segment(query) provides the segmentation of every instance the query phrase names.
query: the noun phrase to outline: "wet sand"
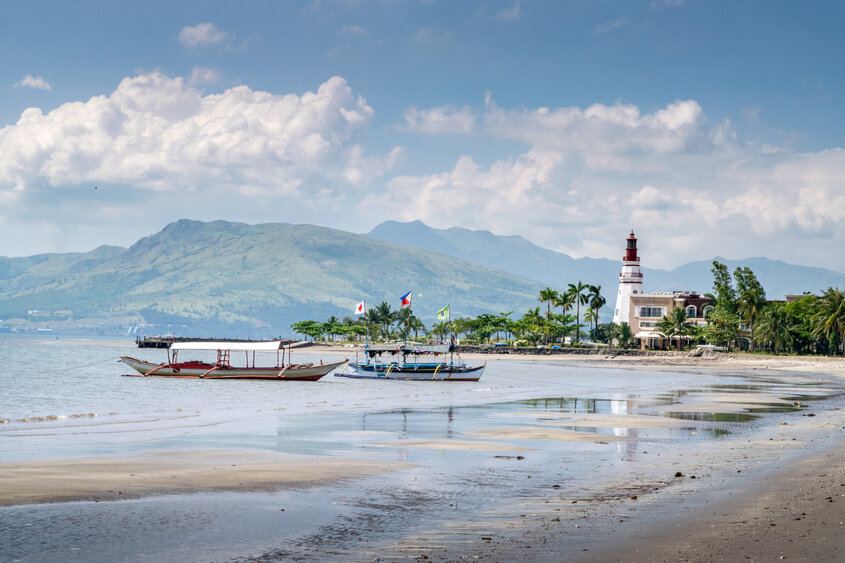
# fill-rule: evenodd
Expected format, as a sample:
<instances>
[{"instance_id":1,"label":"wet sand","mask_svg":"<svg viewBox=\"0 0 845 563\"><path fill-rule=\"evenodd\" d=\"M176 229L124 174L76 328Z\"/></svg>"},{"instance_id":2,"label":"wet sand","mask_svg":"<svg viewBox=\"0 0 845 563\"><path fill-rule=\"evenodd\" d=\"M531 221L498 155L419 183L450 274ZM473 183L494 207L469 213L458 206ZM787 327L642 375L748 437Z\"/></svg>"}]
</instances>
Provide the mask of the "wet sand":
<instances>
[{"instance_id":1,"label":"wet sand","mask_svg":"<svg viewBox=\"0 0 845 563\"><path fill-rule=\"evenodd\" d=\"M794 460L759 479L750 489L722 500L661 531L645 531L635 536L629 532L617 538L608 549L585 552L575 559L583 561L660 562L688 561L697 562L722 561L777 561L782 560L812 562L841 561L845 558L845 443L841 441L829 451Z\"/></svg>"},{"instance_id":2,"label":"wet sand","mask_svg":"<svg viewBox=\"0 0 845 563\"><path fill-rule=\"evenodd\" d=\"M276 490L288 487L320 484L392 471L408 465L401 463L285 455L265 451L215 450L168 451L151 452L136 456L7 463L0 465L0 506L54 502L119 500L154 495L182 494L212 491Z\"/></svg>"}]
</instances>

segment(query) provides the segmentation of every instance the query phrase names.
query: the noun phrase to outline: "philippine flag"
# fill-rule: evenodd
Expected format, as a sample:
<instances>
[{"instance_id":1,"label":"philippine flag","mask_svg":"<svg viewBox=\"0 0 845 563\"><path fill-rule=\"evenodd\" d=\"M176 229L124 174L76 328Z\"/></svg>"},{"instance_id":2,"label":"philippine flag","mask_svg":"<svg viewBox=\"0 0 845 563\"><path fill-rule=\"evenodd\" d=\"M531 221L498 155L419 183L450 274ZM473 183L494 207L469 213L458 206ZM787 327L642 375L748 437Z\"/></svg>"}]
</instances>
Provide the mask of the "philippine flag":
<instances>
[{"instance_id":1,"label":"philippine flag","mask_svg":"<svg viewBox=\"0 0 845 563\"><path fill-rule=\"evenodd\" d=\"M411 305L411 296L412 292L410 290L409 292L402 296L401 299L401 307L399 308L403 308Z\"/></svg>"},{"instance_id":2,"label":"philippine flag","mask_svg":"<svg viewBox=\"0 0 845 563\"><path fill-rule=\"evenodd\" d=\"M355 309L355 314L357 315L364 314L366 309L365 308L365 301L363 301L358 304L357 305Z\"/></svg>"}]
</instances>

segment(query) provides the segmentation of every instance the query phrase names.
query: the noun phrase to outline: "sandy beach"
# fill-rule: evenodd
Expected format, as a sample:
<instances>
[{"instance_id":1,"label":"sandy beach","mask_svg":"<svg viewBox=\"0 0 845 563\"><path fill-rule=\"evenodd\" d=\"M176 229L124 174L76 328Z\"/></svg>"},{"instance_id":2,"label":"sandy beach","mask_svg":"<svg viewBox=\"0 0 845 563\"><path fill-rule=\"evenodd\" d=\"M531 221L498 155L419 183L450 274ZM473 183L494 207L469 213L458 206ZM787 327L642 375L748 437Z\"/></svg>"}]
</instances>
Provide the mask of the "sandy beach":
<instances>
[{"instance_id":1,"label":"sandy beach","mask_svg":"<svg viewBox=\"0 0 845 563\"><path fill-rule=\"evenodd\" d=\"M842 399L845 361L838 358L787 358L725 354L696 358L678 354L658 357L464 354L464 359L473 362L492 360L533 365L562 364L637 372L681 371L704 374L758 374L769 383L765 389L702 389L681 401L666 399L653 403L629 398L630 412L620 413L517 408L489 416L484 426L470 425L447 438L390 438L391 432L362 429L351 439L368 441L363 451L400 453L400 459L345 455L295 455L250 449L214 448L152 450L125 455L8 462L0 463L0 507L19 511L28 506L62 507L61 503L115 501L112 506L143 498L186 498L197 493L355 489L360 481L402 489L415 463L400 452L428 451L435 455L451 452L470 465L483 462L508 479L518 478L524 463L556 442L579 448L610 448L612 461L597 482L566 488L552 467L534 466L510 500L460 517L453 516L424 531L378 537L379 524L372 524L366 544L354 543L354 532L324 540L328 544L262 553L267 561L307 556L315 560L558 561L708 561L767 560L839 561L845 550L845 416ZM711 428L699 415L730 417L768 409L784 409L783 421L735 440L703 440L693 449L679 449L659 436L685 435L688 440ZM410 496L403 503L405 513L433 515L454 509ZM807 393L807 388L830 399L808 407L789 397ZM319 347L319 354L355 356L349 347ZM476 485L508 487L507 480L487 483L479 476ZM483 495L499 495L495 487ZM0 512L0 537L5 513ZM200 555L192 560L214 560Z\"/></svg>"}]
</instances>

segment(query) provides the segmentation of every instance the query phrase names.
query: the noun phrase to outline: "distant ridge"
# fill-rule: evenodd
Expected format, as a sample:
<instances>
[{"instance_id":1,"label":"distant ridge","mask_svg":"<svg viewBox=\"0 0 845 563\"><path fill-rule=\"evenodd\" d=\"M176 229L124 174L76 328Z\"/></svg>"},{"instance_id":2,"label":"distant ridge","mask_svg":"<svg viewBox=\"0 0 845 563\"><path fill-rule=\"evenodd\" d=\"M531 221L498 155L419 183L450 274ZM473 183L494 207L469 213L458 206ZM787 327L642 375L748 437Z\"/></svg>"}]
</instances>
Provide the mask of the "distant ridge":
<instances>
[{"instance_id":1,"label":"distant ridge","mask_svg":"<svg viewBox=\"0 0 845 563\"><path fill-rule=\"evenodd\" d=\"M87 319L92 323L151 323L191 332L191 336L268 336L291 335L289 325L299 320L351 316L354 305L364 299L371 307L385 300L396 310L399 296L412 289L414 312L426 322L432 321L437 310L450 303L454 315L473 315L491 311L524 310L536 303L537 284L526 279L438 253L381 242L365 236L313 225L270 224L252 225L222 221L205 222L180 220L151 236L143 238L129 248L102 247L91 252L19 258L0 258L0 320L21 319L60 323Z\"/></svg>"},{"instance_id":2,"label":"distant ridge","mask_svg":"<svg viewBox=\"0 0 845 563\"><path fill-rule=\"evenodd\" d=\"M473 263L497 268L560 290L577 281L601 285L610 307L614 303L621 262L617 260L586 258L577 259L536 245L519 236L499 236L486 231L475 231L461 228L435 229L419 221L407 223L387 221L375 227L367 236L380 240L448 254ZM791 265L781 261L762 258L731 260L716 257L732 271L739 266L746 266L752 269L761 281L770 299L783 299L786 294L808 292L818 293L831 286L845 288L845 274L828 269ZM645 292L681 290L695 290L703 294L712 290L711 260L691 262L670 271L648 268L646 258L643 269ZM626 232L620 235L620 261L623 251Z\"/></svg>"}]
</instances>

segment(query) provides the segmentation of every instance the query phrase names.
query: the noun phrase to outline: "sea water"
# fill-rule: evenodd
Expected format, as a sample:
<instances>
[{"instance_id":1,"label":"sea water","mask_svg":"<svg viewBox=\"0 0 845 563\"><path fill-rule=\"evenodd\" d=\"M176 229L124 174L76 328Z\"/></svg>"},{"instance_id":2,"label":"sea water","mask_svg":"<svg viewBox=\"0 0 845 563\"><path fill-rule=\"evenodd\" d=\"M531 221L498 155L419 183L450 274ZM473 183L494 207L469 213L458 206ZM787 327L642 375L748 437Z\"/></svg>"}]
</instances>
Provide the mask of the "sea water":
<instances>
[{"instance_id":1,"label":"sea water","mask_svg":"<svg viewBox=\"0 0 845 563\"><path fill-rule=\"evenodd\" d=\"M0 462L98 455L117 455L145 449L237 444L272 449L279 447L264 438L276 436L280 424L301 423L309 416L325 413L347 414L408 409L432 409L500 403L534 398L585 397L610 401L679 388L718 382L720 378L659 372L637 372L526 361L490 361L480 382L420 382L359 380L328 375L316 382L215 380L121 377L133 370L117 360L123 354L155 362L167 361L165 349L138 349L132 341L96 339L92 340L5 335L0 336ZM338 355L319 355L317 347L294 352L294 362L337 361ZM264 358L267 364L275 365L275 353ZM242 361L235 353L233 362Z\"/></svg>"}]
</instances>

